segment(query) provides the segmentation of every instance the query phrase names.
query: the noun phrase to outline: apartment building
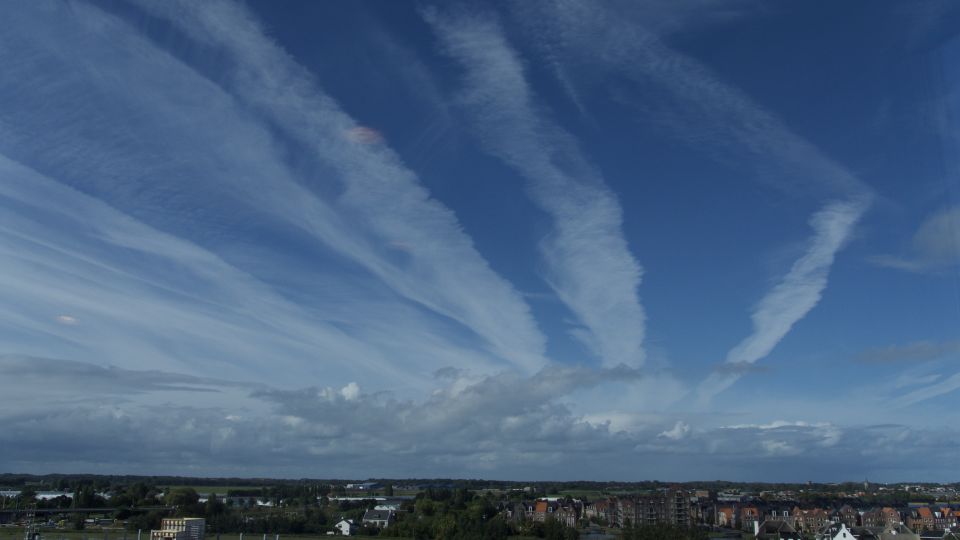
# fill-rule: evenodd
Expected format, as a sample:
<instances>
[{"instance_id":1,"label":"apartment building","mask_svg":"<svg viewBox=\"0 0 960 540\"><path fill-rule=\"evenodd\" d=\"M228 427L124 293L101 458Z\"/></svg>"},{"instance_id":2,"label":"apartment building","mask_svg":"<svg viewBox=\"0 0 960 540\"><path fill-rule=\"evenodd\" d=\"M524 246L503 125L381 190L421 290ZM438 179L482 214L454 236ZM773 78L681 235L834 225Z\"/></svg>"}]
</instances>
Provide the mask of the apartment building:
<instances>
[{"instance_id":1,"label":"apartment building","mask_svg":"<svg viewBox=\"0 0 960 540\"><path fill-rule=\"evenodd\" d=\"M161 520L161 529L151 531L150 540L204 540L205 528L205 518L200 518L189 517L185 518L165 518Z\"/></svg>"}]
</instances>

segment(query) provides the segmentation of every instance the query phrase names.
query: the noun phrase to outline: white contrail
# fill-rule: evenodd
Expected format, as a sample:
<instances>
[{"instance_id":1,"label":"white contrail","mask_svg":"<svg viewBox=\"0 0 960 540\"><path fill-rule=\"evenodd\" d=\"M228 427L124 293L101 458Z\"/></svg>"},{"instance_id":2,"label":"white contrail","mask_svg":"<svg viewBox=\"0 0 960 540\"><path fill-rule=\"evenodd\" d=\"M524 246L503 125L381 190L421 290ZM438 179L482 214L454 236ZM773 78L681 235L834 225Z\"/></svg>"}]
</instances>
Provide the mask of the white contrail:
<instances>
[{"instance_id":1,"label":"white contrail","mask_svg":"<svg viewBox=\"0 0 960 540\"><path fill-rule=\"evenodd\" d=\"M461 100L472 119L485 149L514 168L528 180L528 190L532 198L553 220L552 231L540 246L547 265L546 279L559 297L583 325L573 333L607 365L642 365L645 314L637 295L643 269L631 254L622 230L622 210L616 197L583 155L573 137L537 109L519 57L508 43L498 22L489 15L445 14L428 9L424 14L438 36L445 52L458 61L465 69Z\"/></svg>"}]
</instances>

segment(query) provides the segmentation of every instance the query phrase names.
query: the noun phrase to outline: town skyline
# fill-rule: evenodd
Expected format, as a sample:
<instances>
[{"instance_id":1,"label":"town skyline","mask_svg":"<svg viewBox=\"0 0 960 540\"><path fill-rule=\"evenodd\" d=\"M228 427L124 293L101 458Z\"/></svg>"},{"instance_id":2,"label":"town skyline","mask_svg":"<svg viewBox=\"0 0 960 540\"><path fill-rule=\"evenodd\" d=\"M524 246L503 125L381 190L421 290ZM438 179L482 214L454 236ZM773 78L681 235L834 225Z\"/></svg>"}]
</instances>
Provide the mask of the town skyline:
<instances>
[{"instance_id":1,"label":"town skyline","mask_svg":"<svg viewBox=\"0 0 960 540\"><path fill-rule=\"evenodd\" d=\"M75 475L22 476L6 474L0 477L0 526L20 525L28 539L52 535L72 540L77 533L107 536L149 530L151 540L203 540L206 535L242 539L244 534L310 539L328 536L403 538L483 538L498 540L521 537L549 540L616 540L706 540L716 538L758 540L956 540L960 519L960 485L890 485L863 483L829 484L778 484L719 482L668 484L657 482L559 482L529 483L479 480L420 479L355 481L304 479L299 480Z\"/></svg>"}]
</instances>

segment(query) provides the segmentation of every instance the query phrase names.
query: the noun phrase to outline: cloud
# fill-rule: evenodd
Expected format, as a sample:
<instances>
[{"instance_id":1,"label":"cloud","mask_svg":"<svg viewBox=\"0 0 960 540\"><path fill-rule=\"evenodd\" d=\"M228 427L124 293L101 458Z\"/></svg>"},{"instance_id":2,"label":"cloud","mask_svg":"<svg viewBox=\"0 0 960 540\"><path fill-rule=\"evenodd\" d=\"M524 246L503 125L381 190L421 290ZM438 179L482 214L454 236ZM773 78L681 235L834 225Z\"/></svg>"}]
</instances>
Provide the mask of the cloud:
<instances>
[{"instance_id":1,"label":"cloud","mask_svg":"<svg viewBox=\"0 0 960 540\"><path fill-rule=\"evenodd\" d=\"M869 259L876 265L899 270L918 273L941 273L960 265L960 207L951 207L932 214L922 223L912 238L908 255L878 255Z\"/></svg>"},{"instance_id":2,"label":"cloud","mask_svg":"<svg viewBox=\"0 0 960 540\"><path fill-rule=\"evenodd\" d=\"M401 469L411 476L488 477L493 474L514 478L569 479L573 478L690 480L706 477L720 466L731 476L768 481L798 481L796 470L805 470L805 479L823 480L862 477L891 480L904 480L904 460L918 460L930 467L909 467L910 479L939 479L943 470L935 463L954 454L960 433L942 426L928 429L892 424L881 426L843 426L827 421L783 420L710 426L702 418L632 421L621 426L590 420L568 401L581 389L602 389L621 380L646 381L636 369L549 368L529 377L511 373L440 380L430 393L416 399L399 398L387 393L365 393L356 384L281 389L152 370L131 370L51 359L7 357L0 360L0 392L14 399L0 414L0 469L43 472L55 461L61 471L155 474L312 477L355 477L388 476ZM91 391L88 399L49 390L80 383ZM30 371L30 376L10 380L7 371Z\"/></svg>"},{"instance_id":3,"label":"cloud","mask_svg":"<svg viewBox=\"0 0 960 540\"><path fill-rule=\"evenodd\" d=\"M749 157L736 162L758 164L758 180L783 189L809 191L812 186L844 198L861 197L870 190L854 175L822 153L818 148L789 129L780 119L760 106L741 90L726 82L699 61L668 46L664 36L720 18L711 16L723 10L706 9L698 2L681 3L680 9L656 3L631 9L614 9L608 4L601 5L581 0L560 0L551 2L523 2L514 7L518 22L528 28L534 47L548 51L576 75L570 79L601 88L612 88L608 81L627 79L636 90L626 101L636 111L663 128L662 132L689 143L699 151L714 151L717 157L736 155ZM729 14L740 18L763 4L745 2L737 5ZM662 16L650 16L651 9Z\"/></svg>"},{"instance_id":4,"label":"cloud","mask_svg":"<svg viewBox=\"0 0 960 540\"><path fill-rule=\"evenodd\" d=\"M821 298L832 262L871 203L873 191L849 171L822 153L818 148L789 129L780 119L760 106L739 89L721 79L700 62L667 46L662 35L677 29L676 23L658 28L646 27L643 9L614 11L607 6L579 0L563 0L555 2L532 2L519 5L515 12L523 15L519 23L531 29L534 45L564 60L569 68L588 75L576 79L591 82L626 79L635 91L625 100L634 110L658 122L662 129L699 150L716 152L718 156L742 155L749 159L737 161L757 164L758 179L782 190L827 193L832 197L811 218L814 234L808 248L776 286L766 293L751 314L754 332L727 354L726 364L752 364L769 353L797 321L807 314ZM740 375L713 373L700 385L699 402L704 403L737 380Z\"/></svg>"},{"instance_id":5,"label":"cloud","mask_svg":"<svg viewBox=\"0 0 960 540\"><path fill-rule=\"evenodd\" d=\"M899 375L893 385L895 389L899 390L907 387L921 385L928 385L940 379L943 375L936 373L924 375L910 372Z\"/></svg>"},{"instance_id":6,"label":"cloud","mask_svg":"<svg viewBox=\"0 0 960 540\"><path fill-rule=\"evenodd\" d=\"M880 364L906 362L922 362L936 360L949 355L960 353L960 341L935 342L929 341L918 341L901 346L893 345L885 347L867 349L857 355L854 360L861 363L875 363Z\"/></svg>"},{"instance_id":7,"label":"cloud","mask_svg":"<svg viewBox=\"0 0 960 540\"><path fill-rule=\"evenodd\" d=\"M61 324L65 325L72 326L79 324L79 321L74 317L69 315L65 315L61 314L56 317L56 321Z\"/></svg>"},{"instance_id":8,"label":"cloud","mask_svg":"<svg viewBox=\"0 0 960 540\"><path fill-rule=\"evenodd\" d=\"M659 437L675 440L679 440L687 436L690 431L690 426L682 421L677 421L677 422L672 429L661 432L658 436Z\"/></svg>"},{"instance_id":9,"label":"cloud","mask_svg":"<svg viewBox=\"0 0 960 540\"><path fill-rule=\"evenodd\" d=\"M898 397L893 400L894 405L900 407L905 407L913 405L944 395L960 390L960 372L945 378L934 384L927 385Z\"/></svg>"},{"instance_id":10,"label":"cloud","mask_svg":"<svg viewBox=\"0 0 960 540\"><path fill-rule=\"evenodd\" d=\"M764 373L770 371L770 367L749 362L735 362L733 363L720 363L715 366L714 371L721 374L743 375L751 373Z\"/></svg>"},{"instance_id":11,"label":"cloud","mask_svg":"<svg viewBox=\"0 0 960 540\"><path fill-rule=\"evenodd\" d=\"M19 63L7 74L19 83L4 87L4 127L0 132L0 152L52 179L75 188L163 232L187 238L235 263L269 273L268 281L322 288L334 268L354 278L349 287L393 298L392 305L431 313L445 335L470 335L489 363L532 372L544 364L545 342L522 296L483 259L451 210L433 198L386 144L356 144L343 134L361 126L325 95L308 73L263 33L244 7L229 1L205 3L145 2L150 12L181 30L177 57L123 20L84 3L49 10L23 9L4 21L2 59L29 53L37 62ZM286 276L264 263L264 257L299 257L294 266L311 270ZM207 53L224 55L216 69L201 62ZM279 254L271 247L296 244L298 250ZM403 253L392 247L399 242L411 248ZM289 159L291 154L304 156L294 167ZM48 135L40 138L27 135L40 130Z\"/></svg>"},{"instance_id":12,"label":"cloud","mask_svg":"<svg viewBox=\"0 0 960 540\"><path fill-rule=\"evenodd\" d=\"M389 476L399 469L414 477L469 477L495 474L515 478L562 479L583 478L688 480L705 477L718 467L743 478L797 481L795 470L808 470L813 480L851 477L897 478L905 459L929 458L930 468L912 469L912 478L937 478L943 470L935 464L952 454L960 437L956 431L939 427L934 431L902 426L842 426L827 422L780 420L762 423L694 427L691 420L637 422L625 430L614 429L607 423L590 422L567 402L573 393L623 380L643 380L638 370L551 367L529 377L509 373L443 381L424 397L410 400L383 393L364 393L357 384L280 389L150 370L127 370L59 360L3 357L0 369L29 370L37 375L12 381L0 376L0 389L6 396L15 385L26 395L79 380L97 395L65 405L56 394L45 394L45 400L16 399L0 413L0 469L25 471L44 470L55 461L61 471L246 476L331 477ZM213 392L194 392L192 387L217 389Z\"/></svg>"},{"instance_id":13,"label":"cloud","mask_svg":"<svg viewBox=\"0 0 960 540\"><path fill-rule=\"evenodd\" d=\"M77 395L76 389L82 388L83 392L78 394L88 396L138 394L153 392L213 392L225 388L244 388L251 390L260 385L203 377L199 377L156 370L129 370L110 365L100 366L84 362L9 354L2 354L0 358L0 374L8 381L14 381L18 385L42 384L44 397L49 398L55 390L70 395ZM8 393L14 389L5 389Z\"/></svg>"},{"instance_id":14,"label":"cloud","mask_svg":"<svg viewBox=\"0 0 960 540\"><path fill-rule=\"evenodd\" d=\"M526 177L531 198L552 218L552 230L539 246L547 266L546 279L555 292L583 326L572 331L605 365L642 365L644 357L645 314L637 296L643 269L629 251L622 229L622 211L619 202L581 152L575 139L534 105L536 98L527 80L518 53L509 45L497 20L491 14L471 14L461 11L425 10L424 17L434 30L445 53L458 62L464 70L459 100L468 113L484 148Z\"/></svg>"},{"instance_id":15,"label":"cloud","mask_svg":"<svg viewBox=\"0 0 960 540\"><path fill-rule=\"evenodd\" d=\"M353 219L360 221L375 239L388 245L397 240L413 247L410 264L400 266L359 251L356 245L341 246L344 230L321 234L323 241L352 256L399 293L460 322L487 340L492 351L524 370L535 370L544 363L544 340L521 296L502 278L495 274L473 245L451 211L429 195L412 172L403 166L398 156L388 149L343 144L330 132L354 128L356 123L322 92L310 74L264 34L250 13L233 2L221 1L199 5L189 2L158 2L146 0L141 4L153 13L165 18L196 40L222 51L236 60L236 69L229 73L231 94L252 110L265 116L273 125L299 143L318 152L318 158L337 172L345 190L337 205ZM303 225L315 231L309 215Z\"/></svg>"},{"instance_id":16,"label":"cloud","mask_svg":"<svg viewBox=\"0 0 960 540\"><path fill-rule=\"evenodd\" d=\"M170 368L205 375L227 373L238 379L297 382L336 367L336 378L376 373L399 384L419 384L417 369L436 369L415 359L438 355L447 363L462 361L479 369L490 363L481 355L442 337L423 315L403 306L374 301L359 290L341 318L356 322L329 323L338 310L330 306L322 318L308 304L295 303L255 277L189 241L154 229L94 199L0 156L0 194L8 204L0 244L5 263L0 270L0 332L8 352L76 359L94 358L125 368ZM82 330L52 316L66 309L73 321L83 321ZM410 359L405 370L391 362L397 358Z\"/></svg>"},{"instance_id":17,"label":"cloud","mask_svg":"<svg viewBox=\"0 0 960 540\"><path fill-rule=\"evenodd\" d=\"M740 366L754 363L767 356L798 321L817 305L827 285L829 271L838 252L848 240L853 229L867 208L866 201L833 202L817 212L810 220L814 235L805 253L795 262L790 270L760 301L752 311L751 318L753 325L753 332L727 353L725 363ZM698 395L699 403L705 403L737 381L741 373L719 373L715 372L700 384Z\"/></svg>"},{"instance_id":18,"label":"cloud","mask_svg":"<svg viewBox=\"0 0 960 540\"><path fill-rule=\"evenodd\" d=\"M386 393L363 394L355 382L342 387L309 387L291 391L265 387L253 389L248 399L213 395L206 407L182 406L160 402L111 400L111 392L72 407L15 405L0 412L0 444L12 449L0 459L0 467L21 465L35 459L82 463L87 471L109 465L117 470L145 465L151 468L184 471L183 459L208 471L224 471L251 465L252 470L293 471L300 475L322 457L334 476L385 473L399 466L415 475L433 476L513 467L513 472L530 463L540 470L571 452L581 455L613 444L629 450L615 435L581 420L561 401L574 390L641 376L635 371L622 368L609 370L552 367L528 378L511 373L480 377L465 384L450 380L421 400L398 399ZM21 365L2 363L12 369L28 368L48 374L51 382L70 381L76 372L91 381L103 374L102 386L131 387L172 401L180 385L203 384L227 389L230 384L159 372L104 369L85 364L47 360L33 365L28 358ZM66 437L79 431L85 434L82 444L60 447ZM35 389L45 382L30 377L19 382ZM139 444L153 445L141 453L131 451Z\"/></svg>"},{"instance_id":19,"label":"cloud","mask_svg":"<svg viewBox=\"0 0 960 540\"><path fill-rule=\"evenodd\" d=\"M360 394L360 389L356 382L351 382L341 389L340 393L346 400L351 401L357 400Z\"/></svg>"},{"instance_id":20,"label":"cloud","mask_svg":"<svg viewBox=\"0 0 960 540\"><path fill-rule=\"evenodd\" d=\"M356 126L347 130L346 135L348 139L354 142L362 144L378 144L384 142L384 137L380 132L372 128L364 126Z\"/></svg>"}]
</instances>

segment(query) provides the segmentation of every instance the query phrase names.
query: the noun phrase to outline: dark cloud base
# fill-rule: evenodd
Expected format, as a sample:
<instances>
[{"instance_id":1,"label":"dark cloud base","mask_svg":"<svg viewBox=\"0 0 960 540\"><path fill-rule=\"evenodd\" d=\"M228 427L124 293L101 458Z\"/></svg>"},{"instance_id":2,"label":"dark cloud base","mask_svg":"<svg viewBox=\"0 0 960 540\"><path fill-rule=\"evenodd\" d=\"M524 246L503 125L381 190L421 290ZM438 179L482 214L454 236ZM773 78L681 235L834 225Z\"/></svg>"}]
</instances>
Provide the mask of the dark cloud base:
<instances>
[{"instance_id":1,"label":"dark cloud base","mask_svg":"<svg viewBox=\"0 0 960 540\"><path fill-rule=\"evenodd\" d=\"M109 369L67 361L62 381L79 382L86 372L106 385L115 380L139 386L134 401L130 396L101 394L96 400L68 400L36 389L37 401L17 403L0 413L0 471L35 473L70 472L212 476L350 478L381 477L437 477L533 480L689 480L722 479L781 481L838 481L868 478L884 481L953 481L939 464L953 460L960 438L956 431L921 430L899 425L841 426L827 423L777 422L765 425L678 428L655 422L630 431L616 431L607 423L589 422L562 403L573 391L641 377L635 370L550 367L530 377L506 373L466 380L451 372L425 401L401 400L386 394L363 394L358 388L242 389L247 404L238 407L229 395L222 404L193 402L237 390L236 384L167 373ZM0 358L0 372L14 373L27 359L7 356ZM202 384L214 393L178 390L178 386ZM57 386L57 376L50 374L42 384ZM35 367L54 360L38 360Z\"/></svg>"}]
</instances>

